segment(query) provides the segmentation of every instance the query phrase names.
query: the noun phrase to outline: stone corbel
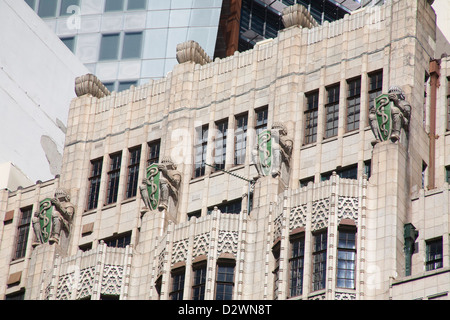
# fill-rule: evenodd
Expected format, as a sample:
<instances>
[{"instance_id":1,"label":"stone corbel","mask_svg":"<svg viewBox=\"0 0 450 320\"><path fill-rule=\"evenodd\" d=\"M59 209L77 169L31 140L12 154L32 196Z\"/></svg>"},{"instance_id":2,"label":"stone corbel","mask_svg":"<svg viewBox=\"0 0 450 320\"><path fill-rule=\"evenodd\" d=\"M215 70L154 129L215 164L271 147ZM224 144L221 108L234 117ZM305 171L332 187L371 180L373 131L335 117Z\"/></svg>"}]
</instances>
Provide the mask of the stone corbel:
<instances>
[{"instance_id":1,"label":"stone corbel","mask_svg":"<svg viewBox=\"0 0 450 320\"><path fill-rule=\"evenodd\" d=\"M294 26L299 26L305 28L311 28L319 26L317 22L308 11L307 8L299 4L294 4L296 5L289 6L284 9L282 13L282 18L285 29Z\"/></svg>"},{"instance_id":2,"label":"stone corbel","mask_svg":"<svg viewBox=\"0 0 450 320\"><path fill-rule=\"evenodd\" d=\"M192 40L184 42L177 45L176 51L176 58L179 63L192 62L202 65L212 62L211 58L207 55L203 48L196 42Z\"/></svg>"},{"instance_id":3,"label":"stone corbel","mask_svg":"<svg viewBox=\"0 0 450 320\"><path fill-rule=\"evenodd\" d=\"M89 94L97 98L102 98L111 94L110 92L104 85L95 75L91 74L87 74L76 78L75 83L75 91L78 97Z\"/></svg>"}]
</instances>

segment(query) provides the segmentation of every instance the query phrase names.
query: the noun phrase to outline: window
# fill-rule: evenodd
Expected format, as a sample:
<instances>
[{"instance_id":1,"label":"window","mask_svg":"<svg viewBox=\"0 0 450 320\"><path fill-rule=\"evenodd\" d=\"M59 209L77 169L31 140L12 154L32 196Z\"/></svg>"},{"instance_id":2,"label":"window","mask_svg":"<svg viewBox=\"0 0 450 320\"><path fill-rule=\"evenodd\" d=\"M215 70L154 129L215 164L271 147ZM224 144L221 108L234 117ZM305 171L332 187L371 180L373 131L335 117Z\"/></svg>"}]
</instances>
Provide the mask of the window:
<instances>
[{"instance_id":1,"label":"window","mask_svg":"<svg viewBox=\"0 0 450 320\"><path fill-rule=\"evenodd\" d=\"M126 197L129 198L136 196L138 185L138 179L140 162L141 152L141 146L140 146L129 150L128 176L127 181L127 186Z\"/></svg>"},{"instance_id":2,"label":"window","mask_svg":"<svg viewBox=\"0 0 450 320\"><path fill-rule=\"evenodd\" d=\"M371 160L366 160L368 161L364 161L364 173L367 177L368 180L371 176Z\"/></svg>"},{"instance_id":3,"label":"window","mask_svg":"<svg viewBox=\"0 0 450 320\"><path fill-rule=\"evenodd\" d=\"M334 86L327 88L327 103L325 106L326 119L325 138L329 138L337 135L338 133L339 106L339 99L340 85L334 85Z\"/></svg>"},{"instance_id":4,"label":"window","mask_svg":"<svg viewBox=\"0 0 450 320\"><path fill-rule=\"evenodd\" d=\"M139 10L146 9L147 0L111 0L106 0L105 5L105 12L123 11L124 9L124 5L125 1L126 1L126 9L129 10Z\"/></svg>"},{"instance_id":5,"label":"window","mask_svg":"<svg viewBox=\"0 0 450 320\"><path fill-rule=\"evenodd\" d=\"M196 211L188 213L187 216L188 214L188 221L190 221L193 217L200 218L201 216L201 210L196 210Z\"/></svg>"},{"instance_id":6,"label":"window","mask_svg":"<svg viewBox=\"0 0 450 320\"><path fill-rule=\"evenodd\" d=\"M124 6L124 0L105 0L105 12L118 11L122 11Z\"/></svg>"},{"instance_id":7,"label":"window","mask_svg":"<svg viewBox=\"0 0 450 320\"><path fill-rule=\"evenodd\" d=\"M357 179L357 164L334 170L336 173L340 178L349 179ZM333 171L328 171L330 172L322 173L321 176L321 181L326 181L330 179L332 175Z\"/></svg>"},{"instance_id":8,"label":"window","mask_svg":"<svg viewBox=\"0 0 450 320\"><path fill-rule=\"evenodd\" d=\"M434 270L443 267L443 252L442 237L439 238L427 241L426 242L426 271Z\"/></svg>"},{"instance_id":9,"label":"window","mask_svg":"<svg viewBox=\"0 0 450 320\"><path fill-rule=\"evenodd\" d=\"M346 130L351 131L359 129L360 113L360 102L361 82L361 78L348 81L348 87L347 110L347 119Z\"/></svg>"},{"instance_id":10,"label":"window","mask_svg":"<svg viewBox=\"0 0 450 320\"><path fill-rule=\"evenodd\" d=\"M356 252L356 228L343 228L339 230L338 249L337 274L337 287L343 288L354 289L355 287L355 274Z\"/></svg>"},{"instance_id":11,"label":"window","mask_svg":"<svg viewBox=\"0 0 450 320\"><path fill-rule=\"evenodd\" d=\"M306 94L306 98L307 104L305 114L304 112L305 118L305 137L304 144L308 144L316 142L317 138L318 113L318 106L319 92L317 91L315 92Z\"/></svg>"},{"instance_id":12,"label":"window","mask_svg":"<svg viewBox=\"0 0 450 320\"><path fill-rule=\"evenodd\" d=\"M107 89L111 92L116 91L115 85L117 84L114 82L105 82L104 84Z\"/></svg>"},{"instance_id":13,"label":"window","mask_svg":"<svg viewBox=\"0 0 450 320\"><path fill-rule=\"evenodd\" d=\"M291 258L289 259L290 271L290 296L293 297L298 296L302 294L303 281L304 261L304 252L305 239L303 234L301 235L297 235L291 239Z\"/></svg>"},{"instance_id":14,"label":"window","mask_svg":"<svg viewBox=\"0 0 450 320\"><path fill-rule=\"evenodd\" d=\"M228 127L228 119L216 123L216 128L217 128L216 132L215 141L215 157L214 161L215 167L221 169L225 169L226 155L226 143Z\"/></svg>"},{"instance_id":15,"label":"window","mask_svg":"<svg viewBox=\"0 0 450 320\"><path fill-rule=\"evenodd\" d=\"M426 131L426 125L427 107L427 101L428 96L427 91L430 77L429 73L425 71L424 82L424 97L423 106L422 119L423 127Z\"/></svg>"},{"instance_id":16,"label":"window","mask_svg":"<svg viewBox=\"0 0 450 320\"><path fill-rule=\"evenodd\" d=\"M106 34L102 36L100 48L100 55L99 60L117 60L119 56L119 46L120 34Z\"/></svg>"},{"instance_id":17,"label":"window","mask_svg":"<svg viewBox=\"0 0 450 320\"><path fill-rule=\"evenodd\" d=\"M106 204L109 204L114 203L117 201L119 182L120 171L122 154L121 152L110 156L110 163L108 175L108 186Z\"/></svg>"},{"instance_id":18,"label":"window","mask_svg":"<svg viewBox=\"0 0 450 320\"><path fill-rule=\"evenodd\" d=\"M194 265L193 270L194 276L192 290L192 299L195 300L204 300L205 291L206 279L206 262L202 262Z\"/></svg>"},{"instance_id":19,"label":"window","mask_svg":"<svg viewBox=\"0 0 450 320\"><path fill-rule=\"evenodd\" d=\"M155 282L155 289L157 292L158 296L158 300L162 299L161 298L162 281L162 276L163 275L159 276L157 280Z\"/></svg>"},{"instance_id":20,"label":"window","mask_svg":"<svg viewBox=\"0 0 450 320\"><path fill-rule=\"evenodd\" d=\"M236 165L245 163L246 149L247 136L248 122L248 117L246 113L245 115L241 115L236 117L235 144L235 149L234 164Z\"/></svg>"},{"instance_id":21,"label":"window","mask_svg":"<svg viewBox=\"0 0 450 320\"><path fill-rule=\"evenodd\" d=\"M5 300L25 300L25 290L21 290L17 292L11 294L5 295Z\"/></svg>"},{"instance_id":22,"label":"window","mask_svg":"<svg viewBox=\"0 0 450 320\"><path fill-rule=\"evenodd\" d=\"M278 300L278 294L279 284L280 278L279 278L280 258L280 244L278 243L272 250L275 262L275 267L273 272L274 278L274 282L273 293L275 301L277 298Z\"/></svg>"},{"instance_id":23,"label":"window","mask_svg":"<svg viewBox=\"0 0 450 320\"><path fill-rule=\"evenodd\" d=\"M90 184L89 191L88 202L87 209L90 210L96 208L97 208L98 202L99 193L101 176L103 157L99 159L91 161L91 174L89 180L89 186Z\"/></svg>"},{"instance_id":24,"label":"window","mask_svg":"<svg viewBox=\"0 0 450 320\"><path fill-rule=\"evenodd\" d=\"M185 269L183 266L182 268L178 268L172 271L171 276L172 285L171 286L171 291L169 295L171 301L172 300L183 300L183 296L185 279Z\"/></svg>"},{"instance_id":25,"label":"window","mask_svg":"<svg viewBox=\"0 0 450 320\"><path fill-rule=\"evenodd\" d=\"M327 237L327 232L325 229L324 231L317 233L313 235L314 240L313 249L313 270L312 281L313 291L320 290L325 288L326 280L326 271Z\"/></svg>"},{"instance_id":26,"label":"window","mask_svg":"<svg viewBox=\"0 0 450 320\"><path fill-rule=\"evenodd\" d=\"M127 10L141 10L146 9L147 1L148 0L128 0L127 6Z\"/></svg>"},{"instance_id":27,"label":"window","mask_svg":"<svg viewBox=\"0 0 450 320\"><path fill-rule=\"evenodd\" d=\"M127 232L127 233L122 234L112 237L108 238L103 240L105 244L109 247L120 248L124 248L130 244L131 242L131 232Z\"/></svg>"},{"instance_id":28,"label":"window","mask_svg":"<svg viewBox=\"0 0 450 320\"><path fill-rule=\"evenodd\" d=\"M315 179L314 176L306 178L300 180L300 187L306 187L311 181L313 184Z\"/></svg>"},{"instance_id":29,"label":"window","mask_svg":"<svg viewBox=\"0 0 450 320\"><path fill-rule=\"evenodd\" d=\"M383 73L382 69L381 71L377 71L373 73L369 74L369 109L373 108L376 106L374 104L377 97L382 94Z\"/></svg>"},{"instance_id":30,"label":"window","mask_svg":"<svg viewBox=\"0 0 450 320\"><path fill-rule=\"evenodd\" d=\"M44 18L55 17L56 15L57 0L41 0L40 2L39 0L38 13L39 17Z\"/></svg>"},{"instance_id":31,"label":"window","mask_svg":"<svg viewBox=\"0 0 450 320\"><path fill-rule=\"evenodd\" d=\"M20 210L21 216L18 227L17 234L15 250L14 256L14 260L20 259L25 257L26 251L29 232L32 215L32 207L28 207Z\"/></svg>"},{"instance_id":32,"label":"window","mask_svg":"<svg viewBox=\"0 0 450 320\"><path fill-rule=\"evenodd\" d=\"M137 81L119 81L118 84L118 92L125 91L123 90L127 90L132 86L137 86Z\"/></svg>"},{"instance_id":33,"label":"window","mask_svg":"<svg viewBox=\"0 0 450 320\"><path fill-rule=\"evenodd\" d=\"M80 7L80 0L63 0L61 1L60 16L62 16L71 15L77 12L74 6Z\"/></svg>"},{"instance_id":34,"label":"window","mask_svg":"<svg viewBox=\"0 0 450 320\"><path fill-rule=\"evenodd\" d=\"M247 0L242 1L241 20L241 29L239 41L239 51L242 52L252 48L260 39L269 38L274 38L282 27L282 22L279 13L270 6L264 4L264 2Z\"/></svg>"},{"instance_id":35,"label":"window","mask_svg":"<svg viewBox=\"0 0 450 320\"><path fill-rule=\"evenodd\" d=\"M66 38L61 38L61 41L65 44L67 48L73 52L74 52L75 48L75 37L68 37Z\"/></svg>"},{"instance_id":36,"label":"window","mask_svg":"<svg viewBox=\"0 0 450 320\"><path fill-rule=\"evenodd\" d=\"M208 129L208 125L206 125L196 129L196 133L195 154L195 164L194 177L199 177L204 175L205 173L207 151Z\"/></svg>"},{"instance_id":37,"label":"window","mask_svg":"<svg viewBox=\"0 0 450 320\"><path fill-rule=\"evenodd\" d=\"M351 179L357 179L357 164L350 166L337 170L337 174L338 174L340 178Z\"/></svg>"},{"instance_id":38,"label":"window","mask_svg":"<svg viewBox=\"0 0 450 320\"><path fill-rule=\"evenodd\" d=\"M446 101L447 105L447 131L450 131L450 77L448 77L447 80L447 97Z\"/></svg>"},{"instance_id":39,"label":"window","mask_svg":"<svg viewBox=\"0 0 450 320\"><path fill-rule=\"evenodd\" d=\"M31 9L35 10L36 0L25 0L25 1L29 6Z\"/></svg>"},{"instance_id":40,"label":"window","mask_svg":"<svg viewBox=\"0 0 450 320\"><path fill-rule=\"evenodd\" d=\"M235 264L233 260L232 261L219 262L217 268L216 289L216 293L215 300L232 300L234 283L234 272Z\"/></svg>"},{"instance_id":41,"label":"window","mask_svg":"<svg viewBox=\"0 0 450 320\"><path fill-rule=\"evenodd\" d=\"M241 212L242 202L242 198L239 198L239 199L231 201L217 205L217 208L223 213L227 213L238 214ZM208 208L208 214L211 214L213 209L214 209L214 206Z\"/></svg>"},{"instance_id":42,"label":"window","mask_svg":"<svg viewBox=\"0 0 450 320\"><path fill-rule=\"evenodd\" d=\"M266 107L256 110L256 118L255 129L257 137L261 132L262 132L267 129L268 113L268 109L269 108Z\"/></svg>"},{"instance_id":43,"label":"window","mask_svg":"<svg viewBox=\"0 0 450 320\"><path fill-rule=\"evenodd\" d=\"M131 33L125 33L103 34L101 40L99 60L107 60L130 59L137 59L141 57L142 49L142 32L133 32ZM121 37L123 39L121 42Z\"/></svg>"},{"instance_id":44,"label":"window","mask_svg":"<svg viewBox=\"0 0 450 320\"><path fill-rule=\"evenodd\" d=\"M124 40L122 54L122 59L137 59L141 57L142 45L142 32L138 32L134 33L125 33L124 36Z\"/></svg>"},{"instance_id":45,"label":"window","mask_svg":"<svg viewBox=\"0 0 450 320\"><path fill-rule=\"evenodd\" d=\"M107 89L111 92L115 91L120 92L126 90L127 90L132 86L136 86L138 85L138 81L136 80L132 80L134 81L123 81L105 82L104 84Z\"/></svg>"},{"instance_id":46,"label":"window","mask_svg":"<svg viewBox=\"0 0 450 320\"><path fill-rule=\"evenodd\" d=\"M160 147L160 140L156 140L151 142L148 144L148 155L147 166L151 166L150 165L155 163L159 163Z\"/></svg>"}]
</instances>

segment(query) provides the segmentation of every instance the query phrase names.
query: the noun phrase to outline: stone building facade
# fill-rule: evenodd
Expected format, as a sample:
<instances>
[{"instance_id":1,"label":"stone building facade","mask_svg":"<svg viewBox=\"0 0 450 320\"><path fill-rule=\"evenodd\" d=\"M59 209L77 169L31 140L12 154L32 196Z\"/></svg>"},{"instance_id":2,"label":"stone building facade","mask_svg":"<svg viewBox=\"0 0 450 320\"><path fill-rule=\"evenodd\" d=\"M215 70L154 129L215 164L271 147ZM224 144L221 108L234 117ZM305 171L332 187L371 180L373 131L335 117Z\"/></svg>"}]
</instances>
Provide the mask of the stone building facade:
<instances>
[{"instance_id":1,"label":"stone building facade","mask_svg":"<svg viewBox=\"0 0 450 320\"><path fill-rule=\"evenodd\" d=\"M77 80L77 97L71 103L61 176L13 192L1 191L0 296L9 299L210 299L341 299L447 299L450 287L449 244L448 151L450 58L433 56L436 45L435 14L427 0L392 0L379 7L369 7L337 21L308 29L300 24L307 19L294 19L276 38L258 43L254 49L210 62L195 42L180 44L177 54L180 62L166 78L119 93L109 93L96 78L88 75ZM402 126L397 140L374 141L372 106L378 108L380 96L395 91L394 86L403 92L391 107L393 129L397 120L394 106L399 101L411 107L410 115L400 117Z\"/></svg>"}]
</instances>

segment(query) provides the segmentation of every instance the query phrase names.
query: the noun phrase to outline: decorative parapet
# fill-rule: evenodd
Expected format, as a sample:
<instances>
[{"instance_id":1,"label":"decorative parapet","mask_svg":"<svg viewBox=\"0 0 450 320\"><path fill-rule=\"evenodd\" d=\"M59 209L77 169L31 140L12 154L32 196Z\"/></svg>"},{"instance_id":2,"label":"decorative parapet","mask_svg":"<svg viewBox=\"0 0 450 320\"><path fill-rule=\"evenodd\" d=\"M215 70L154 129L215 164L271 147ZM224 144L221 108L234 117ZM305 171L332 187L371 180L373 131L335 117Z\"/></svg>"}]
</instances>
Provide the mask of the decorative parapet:
<instances>
[{"instance_id":1,"label":"decorative parapet","mask_svg":"<svg viewBox=\"0 0 450 320\"><path fill-rule=\"evenodd\" d=\"M282 13L282 18L285 29L293 26L300 26L306 28L311 28L319 26L317 22L308 11L307 8L299 4L294 4L296 5L289 6L284 9Z\"/></svg>"},{"instance_id":2,"label":"decorative parapet","mask_svg":"<svg viewBox=\"0 0 450 320\"><path fill-rule=\"evenodd\" d=\"M87 74L76 78L75 83L75 91L78 97L89 94L97 98L102 98L111 94L110 92L104 85L95 75L91 74Z\"/></svg>"},{"instance_id":3,"label":"decorative parapet","mask_svg":"<svg viewBox=\"0 0 450 320\"><path fill-rule=\"evenodd\" d=\"M177 45L176 51L176 56L177 60L180 64L186 62L193 62L197 64L203 65L212 62L211 58L207 55L203 48L196 42L192 40L184 42Z\"/></svg>"},{"instance_id":4,"label":"decorative parapet","mask_svg":"<svg viewBox=\"0 0 450 320\"><path fill-rule=\"evenodd\" d=\"M53 269L48 274L43 276L43 280L40 299L43 300L79 300L89 298L92 300L99 300L102 295L116 296L123 300L127 300L130 281L133 250L131 246L124 248L115 248L109 247L102 241L96 249L85 252L78 251L77 255L64 258L58 257L55 260Z\"/></svg>"}]
</instances>

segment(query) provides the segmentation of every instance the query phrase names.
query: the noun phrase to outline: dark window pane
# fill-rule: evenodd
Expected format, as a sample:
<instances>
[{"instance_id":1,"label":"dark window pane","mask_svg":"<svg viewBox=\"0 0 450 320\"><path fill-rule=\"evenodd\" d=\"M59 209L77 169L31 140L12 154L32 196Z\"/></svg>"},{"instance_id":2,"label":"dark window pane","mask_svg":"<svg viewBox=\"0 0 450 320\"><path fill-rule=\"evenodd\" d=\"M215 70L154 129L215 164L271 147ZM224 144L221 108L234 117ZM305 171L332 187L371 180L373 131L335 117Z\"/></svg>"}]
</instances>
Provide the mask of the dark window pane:
<instances>
[{"instance_id":1,"label":"dark window pane","mask_svg":"<svg viewBox=\"0 0 450 320\"><path fill-rule=\"evenodd\" d=\"M158 163L159 162L160 146L160 140L158 140L149 143L149 150L147 164L148 166L154 163Z\"/></svg>"},{"instance_id":2,"label":"dark window pane","mask_svg":"<svg viewBox=\"0 0 450 320\"><path fill-rule=\"evenodd\" d=\"M98 204L99 191L100 187L100 183L102 167L103 158L97 160L93 160L91 163L91 176L90 176L89 181L90 187L89 186L88 204L87 209L90 210L96 208Z\"/></svg>"},{"instance_id":3,"label":"dark window pane","mask_svg":"<svg viewBox=\"0 0 450 320\"><path fill-rule=\"evenodd\" d=\"M25 1L30 7L30 9L31 7L34 11L35 9L36 0L25 0Z\"/></svg>"},{"instance_id":4,"label":"dark window pane","mask_svg":"<svg viewBox=\"0 0 450 320\"><path fill-rule=\"evenodd\" d=\"M314 235L313 261L313 278L312 276L313 291L319 290L325 288L326 272L326 260L327 238L327 232L325 231Z\"/></svg>"},{"instance_id":5,"label":"dark window pane","mask_svg":"<svg viewBox=\"0 0 450 320\"><path fill-rule=\"evenodd\" d=\"M127 10L135 10L146 9L147 0L128 0Z\"/></svg>"},{"instance_id":6,"label":"dark window pane","mask_svg":"<svg viewBox=\"0 0 450 320\"><path fill-rule=\"evenodd\" d=\"M42 0L39 2L38 15L42 18L50 17L54 17L56 16L56 12L57 0Z\"/></svg>"},{"instance_id":7,"label":"dark window pane","mask_svg":"<svg viewBox=\"0 0 450 320\"><path fill-rule=\"evenodd\" d=\"M142 45L142 33L140 32L138 33L127 33L124 35L124 39L122 55L122 59L126 59L139 58L141 57Z\"/></svg>"},{"instance_id":8,"label":"dark window pane","mask_svg":"<svg viewBox=\"0 0 450 320\"><path fill-rule=\"evenodd\" d=\"M236 165L245 163L246 147L247 135L248 119L247 115L244 115L236 117L235 143L235 155L234 164Z\"/></svg>"},{"instance_id":9,"label":"dark window pane","mask_svg":"<svg viewBox=\"0 0 450 320\"><path fill-rule=\"evenodd\" d=\"M132 86L137 86L137 81L126 81L122 82L119 82L118 88L118 92L125 91L123 90L127 90Z\"/></svg>"},{"instance_id":10,"label":"dark window pane","mask_svg":"<svg viewBox=\"0 0 450 320\"><path fill-rule=\"evenodd\" d=\"M138 179L140 163L141 152L141 148L140 146L138 147L130 150L129 156L128 173L127 186L126 197L129 198L136 196L137 192L138 184Z\"/></svg>"},{"instance_id":11,"label":"dark window pane","mask_svg":"<svg viewBox=\"0 0 450 320\"><path fill-rule=\"evenodd\" d=\"M16 248L14 256L14 259L20 259L25 257L29 232L32 213L32 207L27 207L29 208L21 209L21 216L17 232Z\"/></svg>"},{"instance_id":12,"label":"dark window pane","mask_svg":"<svg viewBox=\"0 0 450 320\"><path fill-rule=\"evenodd\" d=\"M119 34L110 34L106 35L103 35L102 37L100 51L100 55L99 59L102 60L114 60L118 59L119 38L120 38Z\"/></svg>"},{"instance_id":13,"label":"dark window pane","mask_svg":"<svg viewBox=\"0 0 450 320\"><path fill-rule=\"evenodd\" d=\"M67 47L68 48L73 52L74 52L75 46L75 37L70 37L68 38L61 38L61 40Z\"/></svg>"},{"instance_id":14,"label":"dark window pane","mask_svg":"<svg viewBox=\"0 0 450 320\"><path fill-rule=\"evenodd\" d=\"M122 153L117 153L119 154L111 155L110 160L110 170L108 173L108 188L107 195L106 204L110 204L115 202L117 201L118 193L119 182L121 162Z\"/></svg>"},{"instance_id":15,"label":"dark window pane","mask_svg":"<svg viewBox=\"0 0 450 320\"><path fill-rule=\"evenodd\" d=\"M105 0L105 12L115 11L119 11L123 10L124 4L124 0Z\"/></svg>"},{"instance_id":16,"label":"dark window pane","mask_svg":"<svg viewBox=\"0 0 450 320\"><path fill-rule=\"evenodd\" d=\"M60 16L71 15L78 13L79 13L79 10L80 0L62 0L61 5L60 12ZM72 7L70 6L76 6L79 8Z\"/></svg>"}]
</instances>

